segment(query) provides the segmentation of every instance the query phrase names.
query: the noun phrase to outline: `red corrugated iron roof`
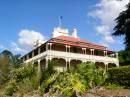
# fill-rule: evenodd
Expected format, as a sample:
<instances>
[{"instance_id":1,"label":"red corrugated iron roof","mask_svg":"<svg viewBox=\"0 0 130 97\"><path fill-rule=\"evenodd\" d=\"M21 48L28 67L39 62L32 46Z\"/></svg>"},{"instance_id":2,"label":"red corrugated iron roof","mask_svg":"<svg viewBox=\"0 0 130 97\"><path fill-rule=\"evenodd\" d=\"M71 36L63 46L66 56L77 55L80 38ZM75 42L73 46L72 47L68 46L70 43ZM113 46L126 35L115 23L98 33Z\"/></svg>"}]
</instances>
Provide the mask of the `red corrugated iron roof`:
<instances>
[{"instance_id":1,"label":"red corrugated iron roof","mask_svg":"<svg viewBox=\"0 0 130 97\"><path fill-rule=\"evenodd\" d=\"M68 36L61 36L54 38L50 39L50 41L48 42L57 43L69 45L72 46L70 45L74 46L77 46L89 48L97 49L106 50L106 47L92 42L78 38L76 38Z\"/></svg>"},{"instance_id":2,"label":"red corrugated iron roof","mask_svg":"<svg viewBox=\"0 0 130 97\"><path fill-rule=\"evenodd\" d=\"M68 36L60 36L58 37L52 38L45 43L41 45L43 45L49 42L53 43L62 44L73 46L77 46L86 48L90 48L99 50L108 51L108 53L112 53L115 51L107 50L106 47L95 43L91 42L87 40L79 39L81 38L76 38Z\"/></svg>"}]
</instances>

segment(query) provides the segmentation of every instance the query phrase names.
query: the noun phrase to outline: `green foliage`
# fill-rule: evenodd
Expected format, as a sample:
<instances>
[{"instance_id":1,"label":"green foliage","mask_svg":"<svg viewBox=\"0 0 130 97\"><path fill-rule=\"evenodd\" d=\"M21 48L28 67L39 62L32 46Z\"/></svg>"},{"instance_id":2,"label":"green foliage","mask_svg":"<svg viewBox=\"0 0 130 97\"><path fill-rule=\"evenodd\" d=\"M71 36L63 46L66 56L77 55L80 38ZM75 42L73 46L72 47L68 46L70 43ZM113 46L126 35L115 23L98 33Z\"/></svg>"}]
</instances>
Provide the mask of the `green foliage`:
<instances>
[{"instance_id":1,"label":"green foliage","mask_svg":"<svg viewBox=\"0 0 130 97\"><path fill-rule=\"evenodd\" d=\"M127 6L127 8L124 12L123 10L116 19L116 25L114 29L115 31L113 34L113 35L118 36L124 35L125 36L124 43L127 50L130 50L130 2Z\"/></svg>"},{"instance_id":2,"label":"green foliage","mask_svg":"<svg viewBox=\"0 0 130 97\"><path fill-rule=\"evenodd\" d=\"M56 96L57 90L58 92L58 96L59 94L59 92L62 96L66 97L70 97L74 95L74 93L79 94L83 92L83 90L84 92L86 88L84 84L84 80L82 79L80 79L79 74L75 73L73 73L63 72L59 74L55 79L56 80L52 82L54 82L51 87L52 88L51 91L52 89L51 93L52 91Z\"/></svg>"},{"instance_id":3,"label":"green foliage","mask_svg":"<svg viewBox=\"0 0 130 97\"><path fill-rule=\"evenodd\" d=\"M95 65L96 64L91 63L87 63L85 64L81 64L77 65L77 66L74 70L70 70L65 72L62 72L58 74L59 73L54 73L50 75L49 72L48 73L46 69L43 74L44 74L44 80L41 85L40 88L41 93L43 93L43 94L47 92L53 93L51 94L59 97L71 97L75 95L76 96L77 96L83 93L86 89L96 87L94 86L98 86L103 85L107 76L106 71L104 69L100 68L97 69Z\"/></svg>"},{"instance_id":4,"label":"green foliage","mask_svg":"<svg viewBox=\"0 0 130 97\"><path fill-rule=\"evenodd\" d=\"M22 62L21 58L20 60L20 55L13 55L10 51L6 50L5 50L1 53L0 54L0 84L4 84L6 82L10 79L10 72L12 69L13 68L17 68L21 66Z\"/></svg>"},{"instance_id":5,"label":"green foliage","mask_svg":"<svg viewBox=\"0 0 130 97\"><path fill-rule=\"evenodd\" d=\"M104 84L106 77L107 79L107 74L105 70L101 68L96 68L95 64L93 63L84 63L86 64L81 64L77 65L76 70L76 72L80 74L88 83L88 85L91 89L92 88L95 86Z\"/></svg>"},{"instance_id":6,"label":"green foliage","mask_svg":"<svg viewBox=\"0 0 130 97\"><path fill-rule=\"evenodd\" d=\"M123 66L121 67L117 68L119 67L108 69L109 78L108 76L108 79L106 80L107 82L107 83L120 85L121 86L130 87L130 66Z\"/></svg>"},{"instance_id":7,"label":"green foliage","mask_svg":"<svg viewBox=\"0 0 130 97\"><path fill-rule=\"evenodd\" d=\"M42 86L40 87L46 86L48 85L43 85L43 82L44 84L46 80L51 79L49 78L53 76L51 75L56 76L53 74L56 74L56 71L54 70L54 66L58 63L54 61L49 61L48 66L48 68L42 71L42 75L40 81L42 84ZM42 89L41 91L43 91Z\"/></svg>"},{"instance_id":8,"label":"green foliage","mask_svg":"<svg viewBox=\"0 0 130 97\"><path fill-rule=\"evenodd\" d=\"M95 64L91 63L79 64L75 69L62 72L59 73L54 70L53 66L58 63L51 61L50 61L47 69L43 70L41 76L39 76L38 69L30 63L31 64L26 64L24 65L19 68L13 68L10 75L11 77L10 82L5 90L6 91L10 90L11 91L10 94L11 96L14 92L14 90L17 92L21 93L23 95L29 93L27 92L32 92L35 90L39 90L41 94L44 94L48 92L53 96L62 97L69 97L78 96L82 94L86 89L96 87L94 86L99 86L104 84L106 77L106 72L101 68L96 68ZM11 87L10 89L11 82L15 84L15 87ZM5 94L9 94L8 92Z\"/></svg>"},{"instance_id":9,"label":"green foliage","mask_svg":"<svg viewBox=\"0 0 130 97\"><path fill-rule=\"evenodd\" d=\"M55 73L51 75L46 71L45 70L46 74L46 75L43 76L47 78L45 79L44 77L44 80L43 80L39 90L40 90L41 94L43 94L47 92L49 92L49 90L51 86L54 82L55 81L57 76L58 76L58 73Z\"/></svg>"},{"instance_id":10,"label":"green foliage","mask_svg":"<svg viewBox=\"0 0 130 97\"><path fill-rule=\"evenodd\" d=\"M12 55L12 53L10 51L6 50L4 50L0 55L0 84L2 84L6 82L9 78L10 70L10 62Z\"/></svg>"},{"instance_id":11,"label":"green foliage","mask_svg":"<svg viewBox=\"0 0 130 97\"><path fill-rule=\"evenodd\" d=\"M22 94L26 94L28 92L32 92L33 90L37 90L40 84L39 83L39 78L37 77L40 77L36 74L39 74L37 72L37 68L34 67L33 64L29 63L31 64L26 64L22 66L24 67L18 68L13 68L13 70L11 72L11 77L10 82L7 87L11 85L9 84L12 84L12 82L15 83L16 87L15 88L18 90L16 91ZM13 89L14 87L10 88Z\"/></svg>"},{"instance_id":12,"label":"green foliage","mask_svg":"<svg viewBox=\"0 0 130 97\"><path fill-rule=\"evenodd\" d=\"M50 61L48 62L48 66L47 70L50 75L55 72L54 67L57 63L57 61Z\"/></svg>"},{"instance_id":13,"label":"green foliage","mask_svg":"<svg viewBox=\"0 0 130 97\"><path fill-rule=\"evenodd\" d=\"M12 96L13 94L16 90L16 85L13 83L9 83L5 88L4 93L5 95Z\"/></svg>"},{"instance_id":14,"label":"green foliage","mask_svg":"<svg viewBox=\"0 0 130 97\"><path fill-rule=\"evenodd\" d=\"M42 82L42 84L40 86L39 90L42 95L45 94L46 90L46 86L44 82Z\"/></svg>"},{"instance_id":15,"label":"green foliage","mask_svg":"<svg viewBox=\"0 0 130 97\"><path fill-rule=\"evenodd\" d=\"M58 63L55 61L49 61L48 63L48 67L44 70L42 72L41 81L43 81L49 78L52 74L56 72L54 69L54 66Z\"/></svg>"},{"instance_id":16,"label":"green foliage","mask_svg":"<svg viewBox=\"0 0 130 97\"><path fill-rule=\"evenodd\" d=\"M128 50L122 50L118 52L119 54L119 59L120 65L129 65L130 63L130 51Z\"/></svg>"},{"instance_id":17,"label":"green foliage","mask_svg":"<svg viewBox=\"0 0 130 97\"><path fill-rule=\"evenodd\" d=\"M20 94L25 94L29 92L33 92L31 91L35 90L35 86L36 82L35 84L35 79L31 79L27 78L22 81L18 83L17 84L17 88L18 92L22 93Z\"/></svg>"},{"instance_id":18,"label":"green foliage","mask_svg":"<svg viewBox=\"0 0 130 97\"><path fill-rule=\"evenodd\" d=\"M38 89L40 85L42 89L39 90L43 90L43 88L42 87L44 84L43 84L45 81L45 88L47 90L51 83L51 78L55 78L54 77L55 75L52 77L51 75L56 72L54 71L53 66L56 63L54 62L49 62L48 67L47 69L43 71L42 79L41 76L39 75L42 75L38 73L38 67L33 66L33 64L29 63L30 64L26 64L22 66L19 68L12 68L11 72L10 73L10 82L7 87L7 89L4 90L7 90L12 89L12 91L14 87L12 87L10 88L11 83L12 83L12 82L16 84L16 87L15 88L18 90L16 91L22 94L22 95L27 93L30 92L31 92ZM42 86L41 83L42 81ZM9 88L10 89L8 89L8 86ZM50 82L49 80L50 78ZM52 80L53 81L55 79Z\"/></svg>"},{"instance_id":19,"label":"green foliage","mask_svg":"<svg viewBox=\"0 0 130 97\"><path fill-rule=\"evenodd\" d=\"M10 64L11 64L13 68L19 68L21 65L22 67L23 61L20 57L20 55L13 55L11 59Z\"/></svg>"},{"instance_id":20,"label":"green foliage","mask_svg":"<svg viewBox=\"0 0 130 97\"><path fill-rule=\"evenodd\" d=\"M117 84L111 84L109 83L106 87L106 89L119 89L123 88L123 87Z\"/></svg>"},{"instance_id":21,"label":"green foliage","mask_svg":"<svg viewBox=\"0 0 130 97\"><path fill-rule=\"evenodd\" d=\"M34 76L35 74L36 76L36 71L33 65L34 64L27 64L22 67L17 69L18 68L14 68L11 72L11 79L15 80L17 82L21 81L26 78L30 78Z\"/></svg>"}]
</instances>

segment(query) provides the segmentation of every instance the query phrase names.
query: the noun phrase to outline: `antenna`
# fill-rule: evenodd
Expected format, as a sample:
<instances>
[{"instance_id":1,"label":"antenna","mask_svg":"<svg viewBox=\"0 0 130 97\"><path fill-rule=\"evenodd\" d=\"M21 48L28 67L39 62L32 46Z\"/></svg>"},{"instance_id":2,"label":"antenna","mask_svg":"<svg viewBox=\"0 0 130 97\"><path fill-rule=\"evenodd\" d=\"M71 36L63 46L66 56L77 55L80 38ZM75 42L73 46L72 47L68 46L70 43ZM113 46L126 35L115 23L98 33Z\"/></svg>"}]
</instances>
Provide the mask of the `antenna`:
<instances>
[{"instance_id":1,"label":"antenna","mask_svg":"<svg viewBox=\"0 0 130 97\"><path fill-rule=\"evenodd\" d=\"M62 25L62 21L63 17L61 16L59 16L59 25L60 29Z\"/></svg>"}]
</instances>

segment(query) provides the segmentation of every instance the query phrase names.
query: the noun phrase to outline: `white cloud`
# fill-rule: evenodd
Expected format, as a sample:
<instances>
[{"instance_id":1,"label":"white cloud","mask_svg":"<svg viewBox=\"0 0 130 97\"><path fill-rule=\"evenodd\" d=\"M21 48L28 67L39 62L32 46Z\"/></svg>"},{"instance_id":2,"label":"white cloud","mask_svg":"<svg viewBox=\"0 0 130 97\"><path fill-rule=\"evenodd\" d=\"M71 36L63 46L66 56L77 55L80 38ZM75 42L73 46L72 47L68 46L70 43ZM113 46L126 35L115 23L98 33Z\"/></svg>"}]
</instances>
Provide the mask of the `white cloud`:
<instances>
[{"instance_id":1,"label":"white cloud","mask_svg":"<svg viewBox=\"0 0 130 97\"><path fill-rule=\"evenodd\" d=\"M46 42L47 38L44 36L39 32L37 32L33 30L24 29L20 31L18 35L19 36L17 40L15 41L17 42L11 42L8 46L11 48L7 48L0 44L0 49L8 49L12 51L14 52L12 53L17 53L15 54L19 53L23 54L28 52L33 49L36 41L39 40L40 43L42 43Z\"/></svg>"},{"instance_id":2,"label":"white cloud","mask_svg":"<svg viewBox=\"0 0 130 97\"><path fill-rule=\"evenodd\" d=\"M4 49L5 47L4 46L0 44L0 49Z\"/></svg>"},{"instance_id":3,"label":"white cloud","mask_svg":"<svg viewBox=\"0 0 130 97\"><path fill-rule=\"evenodd\" d=\"M111 35L105 35L104 38L105 41L109 43L114 43L115 41Z\"/></svg>"},{"instance_id":4,"label":"white cloud","mask_svg":"<svg viewBox=\"0 0 130 97\"><path fill-rule=\"evenodd\" d=\"M100 22L101 23L97 25L95 29L96 29L96 32L102 36L102 44L106 44L105 45L109 43L116 43L116 42L111 35L111 29L112 31L114 24L115 26L115 21L114 21L118 16L120 13L121 12L125 10L126 10L126 6L129 2L129 0L101 0L99 3L95 4L94 8L90 13L89 11L88 16L90 16L94 18L94 19L98 19Z\"/></svg>"},{"instance_id":5,"label":"white cloud","mask_svg":"<svg viewBox=\"0 0 130 97\"><path fill-rule=\"evenodd\" d=\"M46 38L39 32L37 32L33 30L24 29L19 32L19 36L17 42L12 42L11 45L12 51L14 51L16 53L26 53L33 49L34 48L34 44L37 40L41 40L43 42L47 41L46 40Z\"/></svg>"},{"instance_id":6,"label":"white cloud","mask_svg":"<svg viewBox=\"0 0 130 97\"><path fill-rule=\"evenodd\" d=\"M107 47L109 47L108 43L101 41L99 43L104 46Z\"/></svg>"},{"instance_id":7,"label":"white cloud","mask_svg":"<svg viewBox=\"0 0 130 97\"><path fill-rule=\"evenodd\" d=\"M14 42L11 42L11 47L12 51L25 53L27 51L23 49L18 46L19 45Z\"/></svg>"},{"instance_id":8,"label":"white cloud","mask_svg":"<svg viewBox=\"0 0 130 97\"><path fill-rule=\"evenodd\" d=\"M18 45L14 42L11 42L12 47L13 46L17 46Z\"/></svg>"},{"instance_id":9,"label":"white cloud","mask_svg":"<svg viewBox=\"0 0 130 97\"><path fill-rule=\"evenodd\" d=\"M97 25L96 30L99 34L104 34L102 35L107 34L110 32L108 32L110 28L108 27L110 26L104 25L100 25L102 26L98 26Z\"/></svg>"},{"instance_id":10,"label":"white cloud","mask_svg":"<svg viewBox=\"0 0 130 97\"><path fill-rule=\"evenodd\" d=\"M93 11L89 13L89 15L95 18L97 18L101 20L103 25L107 25L112 26L110 25L114 24L114 23L115 18L119 15L119 13L126 9L126 7L125 7L129 2L129 0L101 0L101 2L95 5L95 10L93 10Z\"/></svg>"},{"instance_id":11,"label":"white cloud","mask_svg":"<svg viewBox=\"0 0 130 97\"><path fill-rule=\"evenodd\" d=\"M35 42L38 40L46 41L46 39L40 32L32 31L34 30L23 29L25 30L21 30L19 33L19 39L18 40L19 44L24 45L31 47L33 47Z\"/></svg>"}]
</instances>

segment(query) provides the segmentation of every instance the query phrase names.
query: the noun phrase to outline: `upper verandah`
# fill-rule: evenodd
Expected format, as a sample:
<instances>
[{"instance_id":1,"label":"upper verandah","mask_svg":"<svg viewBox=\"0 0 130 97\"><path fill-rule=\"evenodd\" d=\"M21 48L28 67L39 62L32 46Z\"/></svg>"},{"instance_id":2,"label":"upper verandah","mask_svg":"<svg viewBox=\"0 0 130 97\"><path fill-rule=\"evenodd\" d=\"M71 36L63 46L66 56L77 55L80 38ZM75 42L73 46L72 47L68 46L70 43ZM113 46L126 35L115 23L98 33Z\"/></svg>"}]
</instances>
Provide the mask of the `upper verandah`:
<instances>
[{"instance_id":1,"label":"upper verandah","mask_svg":"<svg viewBox=\"0 0 130 97\"><path fill-rule=\"evenodd\" d=\"M67 45L72 47L76 47L88 49L94 49L98 51L107 51L109 53L115 53L114 51L106 50L108 49L104 46L91 42L87 40L80 39L77 34L77 30L75 29L73 30L71 35L69 35L68 29L57 28L54 28L53 32L52 30L52 38L50 39L46 42L39 45L34 49L30 52L23 56L23 57L30 53L32 53L34 51L38 50L38 48L42 48L44 46L44 51L46 51L46 47L45 46L47 43L60 44L65 46Z\"/></svg>"}]
</instances>

